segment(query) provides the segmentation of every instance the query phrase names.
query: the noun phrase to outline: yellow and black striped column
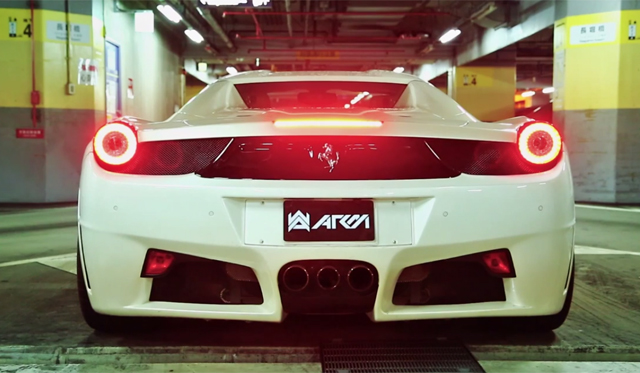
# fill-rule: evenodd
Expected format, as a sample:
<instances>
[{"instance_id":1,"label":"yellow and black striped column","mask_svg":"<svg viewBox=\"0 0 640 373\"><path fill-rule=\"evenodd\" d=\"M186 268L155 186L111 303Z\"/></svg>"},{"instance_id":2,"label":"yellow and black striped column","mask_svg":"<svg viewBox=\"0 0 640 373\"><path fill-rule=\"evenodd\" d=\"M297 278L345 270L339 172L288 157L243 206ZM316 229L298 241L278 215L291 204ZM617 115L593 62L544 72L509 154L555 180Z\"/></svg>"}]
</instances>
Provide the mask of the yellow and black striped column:
<instances>
[{"instance_id":1,"label":"yellow and black striped column","mask_svg":"<svg viewBox=\"0 0 640 373\"><path fill-rule=\"evenodd\" d=\"M95 128L103 122L105 117L104 46L102 12L102 0L75 1L71 0L9 0L0 2L0 202L34 203L76 201L82 152L90 140Z\"/></svg>"},{"instance_id":2,"label":"yellow and black striped column","mask_svg":"<svg viewBox=\"0 0 640 373\"><path fill-rule=\"evenodd\" d=\"M640 23L640 3L617 0L599 2L569 0L559 8L554 33L554 120L562 129L571 158L576 200L606 203L640 203L640 38L638 27Z\"/></svg>"}]
</instances>

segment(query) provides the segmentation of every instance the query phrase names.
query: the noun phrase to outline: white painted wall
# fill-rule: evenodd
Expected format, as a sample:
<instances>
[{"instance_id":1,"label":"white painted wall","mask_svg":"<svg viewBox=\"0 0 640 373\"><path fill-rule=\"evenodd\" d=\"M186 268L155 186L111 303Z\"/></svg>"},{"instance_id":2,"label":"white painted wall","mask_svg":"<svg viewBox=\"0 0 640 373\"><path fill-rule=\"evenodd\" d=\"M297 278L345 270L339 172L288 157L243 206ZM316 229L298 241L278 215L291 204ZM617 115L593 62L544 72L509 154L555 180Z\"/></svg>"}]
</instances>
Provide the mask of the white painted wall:
<instances>
[{"instance_id":1,"label":"white painted wall","mask_svg":"<svg viewBox=\"0 0 640 373\"><path fill-rule=\"evenodd\" d=\"M181 58L170 49L169 45L157 31L153 33L136 33L134 25L134 13L128 12L116 12L114 8L114 1L105 1L105 22L107 39L120 45L121 61L121 85L123 114L137 117L148 120L165 120L174 113L176 105L180 108L182 86L180 77L182 66ZM133 79L134 89L134 99L127 98L127 85L129 77Z\"/></svg>"}]
</instances>

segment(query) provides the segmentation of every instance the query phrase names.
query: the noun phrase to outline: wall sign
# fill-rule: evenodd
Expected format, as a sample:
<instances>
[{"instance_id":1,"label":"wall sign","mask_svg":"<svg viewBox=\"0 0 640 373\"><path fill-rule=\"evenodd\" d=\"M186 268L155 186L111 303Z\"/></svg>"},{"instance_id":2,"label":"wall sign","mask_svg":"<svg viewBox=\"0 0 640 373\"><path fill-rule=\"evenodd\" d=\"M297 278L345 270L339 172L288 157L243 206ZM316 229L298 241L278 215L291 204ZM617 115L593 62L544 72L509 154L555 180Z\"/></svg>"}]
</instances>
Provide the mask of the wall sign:
<instances>
[{"instance_id":1,"label":"wall sign","mask_svg":"<svg viewBox=\"0 0 640 373\"><path fill-rule=\"evenodd\" d=\"M20 18L13 16L8 16L8 35L9 39L25 38L30 38L32 34L31 20L26 18Z\"/></svg>"},{"instance_id":2,"label":"wall sign","mask_svg":"<svg viewBox=\"0 0 640 373\"><path fill-rule=\"evenodd\" d=\"M36 128L21 128L23 129L18 128L17 130L16 128L16 138L21 139L43 139L44 137L44 129Z\"/></svg>"},{"instance_id":3,"label":"wall sign","mask_svg":"<svg viewBox=\"0 0 640 373\"><path fill-rule=\"evenodd\" d=\"M575 45L616 42L617 23L600 23L598 24L589 24L576 26L572 26L570 30L570 44Z\"/></svg>"},{"instance_id":4,"label":"wall sign","mask_svg":"<svg viewBox=\"0 0 640 373\"><path fill-rule=\"evenodd\" d=\"M78 84L81 85L93 86L97 84L98 76L97 65L96 60L80 58L78 66Z\"/></svg>"},{"instance_id":5,"label":"wall sign","mask_svg":"<svg viewBox=\"0 0 640 373\"><path fill-rule=\"evenodd\" d=\"M67 24L64 22L48 20L46 24L46 36L48 40L67 41ZM80 24L70 23L71 30L70 39L72 42L88 44L91 42L91 26L87 24Z\"/></svg>"}]
</instances>

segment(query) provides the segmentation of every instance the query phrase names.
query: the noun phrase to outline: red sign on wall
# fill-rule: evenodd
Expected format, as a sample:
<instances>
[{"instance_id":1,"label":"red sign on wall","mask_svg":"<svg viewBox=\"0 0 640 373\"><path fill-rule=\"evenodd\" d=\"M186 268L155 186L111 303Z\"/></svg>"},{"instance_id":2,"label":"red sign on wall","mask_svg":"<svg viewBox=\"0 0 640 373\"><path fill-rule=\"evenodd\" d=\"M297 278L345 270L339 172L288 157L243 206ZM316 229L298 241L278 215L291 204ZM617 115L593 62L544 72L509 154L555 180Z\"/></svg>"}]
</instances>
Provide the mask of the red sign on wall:
<instances>
[{"instance_id":1,"label":"red sign on wall","mask_svg":"<svg viewBox=\"0 0 640 373\"><path fill-rule=\"evenodd\" d=\"M40 139L44 138L44 129L32 128L24 128L20 129L16 129L16 138L23 139Z\"/></svg>"}]
</instances>

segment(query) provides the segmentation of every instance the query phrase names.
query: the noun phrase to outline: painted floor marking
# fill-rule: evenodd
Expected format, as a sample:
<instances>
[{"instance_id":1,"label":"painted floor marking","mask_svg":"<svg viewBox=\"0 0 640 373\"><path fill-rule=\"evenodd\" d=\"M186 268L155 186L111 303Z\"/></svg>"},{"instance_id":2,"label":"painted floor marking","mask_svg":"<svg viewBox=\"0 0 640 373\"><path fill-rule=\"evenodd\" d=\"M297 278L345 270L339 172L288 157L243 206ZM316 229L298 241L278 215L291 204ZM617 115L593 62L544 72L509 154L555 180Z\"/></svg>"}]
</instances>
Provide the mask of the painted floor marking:
<instances>
[{"instance_id":1,"label":"painted floor marking","mask_svg":"<svg viewBox=\"0 0 640 373\"><path fill-rule=\"evenodd\" d=\"M38 263L42 261L50 260L63 259L73 258L75 261L76 253L70 254L65 254L53 256L42 257L23 260L15 261L10 262L0 263L0 267L7 267L26 264L34 263Z\"/></svg>"},{"instance_id":2,"label":"painted floor marking","mask_svg":"<svg viewBox=\"0 0 640 373\"><path fill-rule=\"evenodd\" d=\"M629 255L640 256L640 252L636 252L628 251L607 249L603 248L575 245L575 253L578 255Z\"/></svg>"}]
</instances>

